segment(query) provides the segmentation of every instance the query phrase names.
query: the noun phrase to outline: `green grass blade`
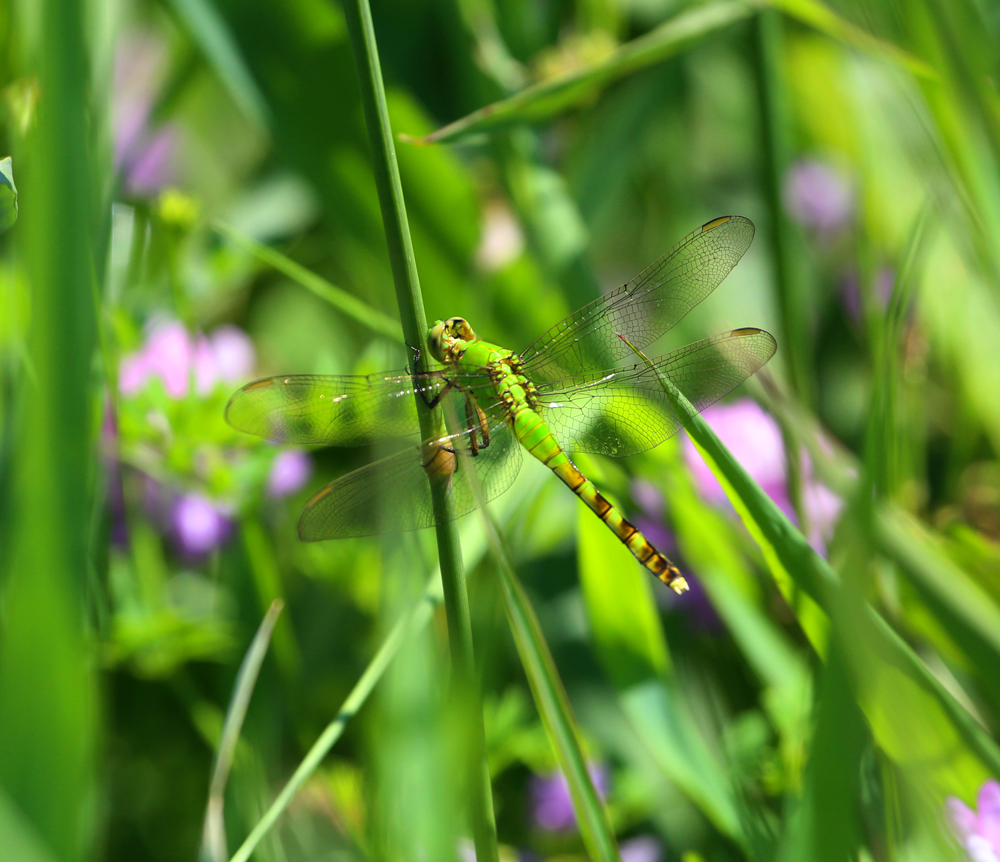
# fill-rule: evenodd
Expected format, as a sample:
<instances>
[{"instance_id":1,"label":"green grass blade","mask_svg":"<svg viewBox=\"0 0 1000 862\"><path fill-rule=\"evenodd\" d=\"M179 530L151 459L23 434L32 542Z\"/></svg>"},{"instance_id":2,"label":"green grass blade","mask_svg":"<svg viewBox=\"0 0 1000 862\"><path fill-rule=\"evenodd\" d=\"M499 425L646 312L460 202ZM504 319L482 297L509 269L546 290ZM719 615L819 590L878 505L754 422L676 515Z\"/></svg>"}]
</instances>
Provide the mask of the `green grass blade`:
<instances>
[{"instance_id":1,"label":"green grass blade","mask_svg":"<svg viewBox=\"0 0 1000 862\"><path fill-rule=\"evenodd\" d=\"M578 506L577 526L579 570L581 585L598 656L612 680L621 688L652 678L661 678L671 671L669 652L651 592L657 587L640 567L622 563L626 552L613 533L584 506Z\"/></svg>"},{"instance_id":2,"label":"green grass blade","mask_svg":"<svg viewBox=\"0 0 1000 862\"><path fill-rule=\"evenodd\" d=\"M216 221L213 226L217 231L264 263L274 268L351 318L378 334L398 342L402 340L398 321L373 309L350 294L292 260L277 250L258 242L225 222Z\"/></svg>"},{"instance_id":3,"label":"green grass blade","mask_svg":"<svg viewBox=\"0 0 1000 862\"><path fill-rule=\"evenodd\" d=\"M764 195L771 227L767 237L775 267L775 283L781 318L780 342L789 345L785 359L794 391L800 400L811 404L810 349L814 342L809 334L814 298L805 262L808 258L799 226L789 217L783 198L783 186L794 155L794 127L791 97L786 76L786 48L783 17L775 10L763 10L754 22L755 48L755 68L761 112L760 130L765 184Z\"/></svg>"},{"instance_id":4,"label":"green grass blade","mask_svg":"<svg viewBox=\"0 0 1000 862\"><path fill-rule=\"evenodd\" d=\"M35 38L15 53L24 63L15 73L36 81L41 97L28 137L17 141L29 158L19 160L22 210L17 227L8 235L16 244L18 267L31 296L31 313L26 342L34 373L29 380L24 363L4 371L4 388L13 387L15 402L5 422L0 483L0 582L3 591L0 647L0 815L21 845L41 845L62 862L90 859L94 855L97 725L101 711L88 592L93 549L87 543L98 475L93 367L96 348L94 288L104 275L94 271L94 246L100 243L101 224L95 222L95 158L89 144L101 135L88 109L108 96L91 90L88 72L90 7L86 0L45 0L21 11L40 26L23 30ZM0 842L0 855L12 859L13 847Z\"/></svg>"},{"instance_id":5,"label":"green grass blade","mask_svg":"<svg viewBox=\"0 0 1000 862\"><path fill-rule=\"evenodd\" d=\"M723 445L672 383L660 376L661 384L682 417L690 438L709 465L752 536L757 541L776 579L788 578L841 627L852 632L851 640L845 642L845 649L852 648L853 667L860 689L857 695L878 741L898 756L903 755L893 739L899 727L886 710L888 702L908 703L908 715L927 716L924 733L939 739L960 738L990 771L1000 775L1000 748L933 675L913 652L874 609L867 606L844 609L843 591L834 572ZM825 629L815 630L799 609L799 618L820 655L825 651ZM956 771L941 770L945 778ZM872 656L882 659L873 665Z\"/></svg>"},{"instance_id":6,"label":"green grass blade","mask_svg":"<svg viewBox=\"0 0 1000 862\"><path fill-rule=\"evenodd\" d=\"M209 0L168 0L168 4L188 31L244 115L262 129L269 125L270 112L263 96L243 58L237 45L224 21Z\"/></svg>"},{"instance_id":7,"label":"green grass blade","mask_svg":"<svg viewBox=\"0 0 1000 862\"><path fill-rule=\"evenodd\" d=\"M406 138L412 142L424 144L453 142L468 135L497 130L509 125L538 122L570 109L591 98L606 85L625 76L664 61L710 37L722 29L753 14L753 6L738 0L722 0L685 11L650 32L622 46L606 59L579 72L533 85L508 98L480 109L422 138Z\"/></svg>"},{"instance_id":8,"label":"green grass blade","mask_svg":"<svg viewBox=\"0 0 1000 862\"><path fill-rule=\"evenodd\" d=\"M230 862L247 862L261 840L274 825L299 790L312 775L339 739L347 725L366 702L396 654L408 643L409 638L427 625L443 601L440 572L435 571L429 578L419 599L407 613L400 617L387 634L375 654L334 717L314 743L289 780L232 858ZM480 531L473 531L465 545L471 565L475 565L484 555L486 542Z\"/></svg>"},{"instance_id":9,"label":"green grass blade","mask_svg":"<svg viewBox=\"0 0 1000 862\"><path fill-rule=\"evenodd\" d=\"M23 862L58 862L57 858L16 804L12 802L4 791L0 788L0 844L9 858Z\"/></svg>"},{"instance_id":10,"label":"green grass blade","mask_svg":"<svg viewBox=\"0 0 1000 862\"><path fill-rule=\"evenodd\" d=\"M932 79L937 77L935 70L923 60L897 45L878 38L843 18L830 8L818 0L766 0L767 4L828 36L869 54L886 59L919 78Z\"/></svg>"},{"instance_id":11,"label":"green grass blade","mask_svg":"<svg viewBox=\"0 0 1000 862\"><path fill-rule=\"evenodd\" d=\"M283 606L281 600L275 600L271 605L264 617L238 671L231 700L226 714L213 768L199 854L199 859L205 862L223 862L227 857L224 816L224 794L239 737L259 671L267 652L273 630Z\"/></svg>"},{"instance_id":12,"label":"green grass blade","mask_svg":"<svg viewBox=\"0 0 1000 862\"><path fill-rule=\"evenodd\" d=\"M231 858L229 862L247 862L262 839L278 820L298 791L312 775L341 736L347 725L366 701L393 659L411 635L425 626L442 602L439 577L436 572L431 578L420 601L411 612L398 620L343 703L337 714L316 740L291 777L248 836Z\"/></svg>"},{"instance_id":13,"label":"green grass blade","mask_svg":"<svg viewBox=\"0 0 1000 862\"><path fill-rule=\"evenodd\" d=\"M579 729L563 685L534 611L504 552L494 526L490 521L489 528L491 545L499 570L501 591L508 620L521 661L539 713L560 767L566 777L581 835L592 859L602 862L617 862L619 856L612 829L606 813L598 798L586 766Z\"/></svg>"},{"instance_id":14,"label":"green grass blade","mask_svg":"<svg viewBox=\"0 0 1000 862\"><path fill-rule=\"evenodd\" d=\"M913 518L898 508L883 507L875 513L875 539L880 550L897 564L924 599L938 622L965 652L972 666L983 669L1000 667L1000 611L989 595L965 571L950 560L929 531ZM1000 705L1000 678L995 674L984 672L978 678L995 703Z\"/></svg>"},{"instance_id":15,"label":"green grass blade","mask_svg":"<svg viewBox=\"0 0 1000 862\"><path fill-rule=\"evenodd\" d=\"M619 702L658 767L688 796L721 831L743 846L745 842L731 790L720 763L713 757L692 716L685 709L683 696L674 680L668 649L653 598L653 590L664 588L641 568L622 559L628 554L611 531L585 507L579 506L577 527L580 577L595 647L599 659L619 691Z\"/></svg>"}]
</instances>

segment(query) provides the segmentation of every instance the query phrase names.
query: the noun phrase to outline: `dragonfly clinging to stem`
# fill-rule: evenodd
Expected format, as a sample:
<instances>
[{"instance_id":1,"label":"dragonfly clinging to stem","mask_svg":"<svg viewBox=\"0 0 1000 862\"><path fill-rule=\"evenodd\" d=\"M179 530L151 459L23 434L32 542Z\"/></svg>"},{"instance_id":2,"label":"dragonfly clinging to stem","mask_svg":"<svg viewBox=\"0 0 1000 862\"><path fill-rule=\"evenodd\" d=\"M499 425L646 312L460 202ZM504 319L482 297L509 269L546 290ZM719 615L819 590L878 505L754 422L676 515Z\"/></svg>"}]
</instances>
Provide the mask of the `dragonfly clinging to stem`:
<instances>
[{"instance_id":1,"label":"dragonfly clinging to stem","mask_svg":"<svg viewBox=\"0 0 1000 862\"><path fill-rule=\"evenodd\" d=\"M419 529L437 524L429 482L447 482L457 518L508 490L521 466L522 447L548 467L601 518L643 566L680 594L688 587L682 575L576 468L567 452L627 456L654 447L676 433L683 421L660 383L664 377L699 411L716 402L763 366L776 351L775 338L759 328L741 328L690 344L646 362L636 362L635 350L642 350L669 330L721 283L751 244L755 227L747 218L726 215L696 229L632 281L602 295L544 333L520 353L480 340L463 317L437 321L427 334L430 352L444 368L427 372L357 376L298 375L267 378L246 385L231 397L225 415L234 428L284 443L360 446L389 437L404 437L419 433L416 396L432 407L449 398L458 424L448 433L354 471L325 486L308 501L298 523L299 537L308 541Z\"/></svg>"}]
</instances>

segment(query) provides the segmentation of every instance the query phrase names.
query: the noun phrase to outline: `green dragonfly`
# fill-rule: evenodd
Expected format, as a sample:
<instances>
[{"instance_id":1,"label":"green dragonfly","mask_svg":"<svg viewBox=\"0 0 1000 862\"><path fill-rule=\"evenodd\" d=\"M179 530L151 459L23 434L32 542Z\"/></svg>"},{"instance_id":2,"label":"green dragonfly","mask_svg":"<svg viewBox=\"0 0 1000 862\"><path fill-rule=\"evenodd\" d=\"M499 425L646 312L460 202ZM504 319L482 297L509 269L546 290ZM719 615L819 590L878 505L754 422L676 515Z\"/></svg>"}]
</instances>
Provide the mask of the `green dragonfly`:
<instances>
[{"instance_id":1,"label":"green dragonfly","mask_svg":"<svg viewBox=\"0 0 1000 862\"><path fill-rule=\"evenodd\" d=\"M740 328L683 347L646 362L637 362L633 348L642 350L669 330L722 282L750 245L755 230L751 221L737 215L712 220L689 235L634 279L591 302L540 336L520 354L479 339L464 318L436 321L428 334L429 350L443 368L434 371L360 376L282 375L252 382L233 394L226 408L226 419L236 428L277 442L355 446L419 433L416 395L432 408L447 399L450 432L351 472L325 486L308 501L298 523L299 538L309 541L427 528L439 522L432 503L431 482L447 482L458 518L509 489L522 464L522 448L553 470L618 537L639 562L678 593L688 589L682 574L577 469L566 452L627 456L656 446L678 431L683 422L662 387L659 376L669 379L699 412L717 401L767 363L777 347L771 334L756 328Z\"/></svg>"}]
</instances>

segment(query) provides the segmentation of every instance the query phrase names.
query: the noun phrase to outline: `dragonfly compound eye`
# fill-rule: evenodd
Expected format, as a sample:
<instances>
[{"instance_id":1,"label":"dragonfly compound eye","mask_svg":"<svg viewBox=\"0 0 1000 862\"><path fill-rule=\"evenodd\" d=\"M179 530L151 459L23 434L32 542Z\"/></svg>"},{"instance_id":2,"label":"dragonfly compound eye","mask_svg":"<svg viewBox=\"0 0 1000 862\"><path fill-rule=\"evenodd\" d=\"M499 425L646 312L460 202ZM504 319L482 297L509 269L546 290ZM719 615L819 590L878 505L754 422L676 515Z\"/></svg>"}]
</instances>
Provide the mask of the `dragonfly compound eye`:
<instances>
[{"instance_id":1,"label":"dragonfly compound eye","mask_svg":"<svg viewBox=\"0 0 1000 862\"><path fill-rule=\"evenodd\" d=\"M428 348L433 357L439 362L443 362L443 346L442 341L446 325L445 321L437 320L430 329L427 336Z\"/></svg>"}]
</instances>

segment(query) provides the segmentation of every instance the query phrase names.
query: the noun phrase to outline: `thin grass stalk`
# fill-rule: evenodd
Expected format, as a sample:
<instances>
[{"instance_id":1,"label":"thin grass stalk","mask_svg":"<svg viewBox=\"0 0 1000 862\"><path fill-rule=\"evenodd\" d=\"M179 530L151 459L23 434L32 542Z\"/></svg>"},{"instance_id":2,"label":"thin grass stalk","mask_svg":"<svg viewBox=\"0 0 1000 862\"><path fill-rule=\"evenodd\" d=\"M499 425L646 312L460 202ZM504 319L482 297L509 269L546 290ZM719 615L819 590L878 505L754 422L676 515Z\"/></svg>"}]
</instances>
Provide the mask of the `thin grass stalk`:
<instances>
[{"instance_id":1,"label":"thin grass stalk","mask_svg":"<svg viewBox=\"0 0 1000 862\"><path fill-rule=\"evenodd\" d=\"M812 404L812 390L809 370L811 357L807 352L812 341L808 331L812 317L801 235L797 227L787 216L783 202L782 186L792 160L793 148L793 119L789 93L783 66L783 17L779 11L764 9L754 18L755 68L761 119L761 143L764 190L763 198L772 228L769 232L783 341L790 346L786 360L792 389L802 403ZM790 427L782 422L781 429L785 445L789 494L800 523L806 528L806 511L802 504L803 474L799 444Z\"/></svg>"},{"instance_id":2,"label":"thin grass stalk","mask_svg":"<svg viewBox=\"0 0 1000 862\"><path fill-rule=\"evenodd\" d=\"M349 721L355 716L366 701L392 661L409 638L422 629L430 620L442 601L440 581L432 576L419 602L409 613L397 621L343 703L337 714L317 739L284 787L231 858L229 862L247 862L262 839L269 832L296 794L315 771L341 736Z\"/></svg>"},{"instance_id":3,"label":"thin grass stalk","mask_svg":"<svg viewBox=\"0 0 1000 862\"><path fill-rule=\"evenodd\" d=\"M217 220L212 225L215 230L265 264L272 267L349 317L378 334L397 342L402 341L398 321L380 312L276 250L257 241L223 221Z\"/></svg>"},{"instance_id":4,"label":"thin grass stalk","mask_svg":"<svg viewBox=\"0 0 1000 862\"><path fill-rule=\"evenodd\" d=\"M415 362L417 372L427 370L426 322L387 107L370 9L366 0L344 0L345 15L359 79L361 98L370 141L374 176L380 203L404 336L408 344L417 350ZM455 691L467 702L469 697L476 708L467 710L470 748L469 793L474 841L478 862L492 862L498 859L489 770L485 754L485 734L475 672L470 613L452 500L445 483L431 483L433 504L437 522L436 534L449 634ZM423 440L434 436L442 428L440 412L434 414L416 397Z\"/></svg>"},{"instance_id":5,"label":"thin grass stalk","mask_svg":"<svg viewBox=\"0 0 1000 862\"><path fill-rule=\"evenodd\" d=\"M583 840L591 858L603 862L620 862L614 832L607 814L598 797L586 765L580 729L536 615L512 567L499 529L489 512L469 454L462 452L459 456L469 477L488 544L500 572L500 586L506 614L520 659L542 722L570 791L571 800Z\"/></svg>"},{"instance_id":6,"label":"thin grass stalk","mask_svg":"<svg viewBox=\"0 0 1000 862\"><path fill-rule=\"evenodd\" d=\"M224 862L227 856L224 817L225 789L233 762L240 733L254 688L277 620L283 607L282 600L275 600L270 606L262 621L238 671L231 700L226 715L213 768L199 854L200 862Z\"/></svg>"},{"instance_id":7,"label":"thin grass stalk","mask_svg":"<svg viewBox=\"0 0 1000 862\"><path fill-rule=\"evenodd\" d=\"M561 679L537 617L512 567L498 528L486 509L480 490L475 488L487 538L499 571L500 586L506 614L520 659L537 708L560 767L567 780L574 812L585 845L591 858L603 862L621 862L612 827L606 811L598 797L586 765L580 730Z\"/></svg>"},{"instance_id":8,"label":"thin grass stalk","mask_svg":"<svg viewBox=\"0 0 1000 862\"><path fill-rule=\"evenodd\" d=\"M498 537L491 540L500 571L500 583L505 609L519 655L542 721L568 785L581 836L591 858L603 862L619 862L620 858L608 816L598 797L587 769L580 733L565 690L533 609L503 550Z\"/></svg>"}]
</instances>

